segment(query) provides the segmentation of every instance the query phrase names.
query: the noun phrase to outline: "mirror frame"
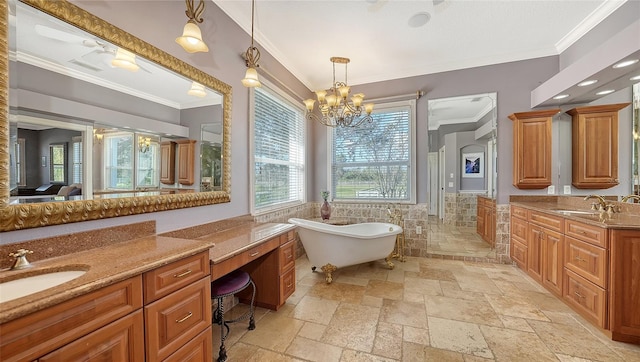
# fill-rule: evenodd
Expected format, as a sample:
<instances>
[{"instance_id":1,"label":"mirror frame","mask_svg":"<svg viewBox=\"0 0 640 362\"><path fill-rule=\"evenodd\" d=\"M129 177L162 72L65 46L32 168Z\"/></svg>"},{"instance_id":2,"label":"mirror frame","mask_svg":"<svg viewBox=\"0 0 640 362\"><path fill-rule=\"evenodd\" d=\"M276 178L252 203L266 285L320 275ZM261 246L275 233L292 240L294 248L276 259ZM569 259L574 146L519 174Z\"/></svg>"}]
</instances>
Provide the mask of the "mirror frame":
<instances>
[{"instance_id":1,"label":"mirror frame","mask_svg":"<svg viewBox=\"0 0 640 362\"><path fill-rule=\"evenodd\" d=\"M232 93L231 86L126 32L65 0L52 1L46 0L17 0L41 11L135 53L189 79L196 81L222 94L223 98L223 191L199 192L152 196L144 196L94 200L66 201L10 205L9 174L9 96L8 67L9 63L8 44L8 3L4 0L0 6L0 111L3 117L0 121L0 232L108 218L230 202L231 153L230 140Z\"/></svg>"}]
</instances>

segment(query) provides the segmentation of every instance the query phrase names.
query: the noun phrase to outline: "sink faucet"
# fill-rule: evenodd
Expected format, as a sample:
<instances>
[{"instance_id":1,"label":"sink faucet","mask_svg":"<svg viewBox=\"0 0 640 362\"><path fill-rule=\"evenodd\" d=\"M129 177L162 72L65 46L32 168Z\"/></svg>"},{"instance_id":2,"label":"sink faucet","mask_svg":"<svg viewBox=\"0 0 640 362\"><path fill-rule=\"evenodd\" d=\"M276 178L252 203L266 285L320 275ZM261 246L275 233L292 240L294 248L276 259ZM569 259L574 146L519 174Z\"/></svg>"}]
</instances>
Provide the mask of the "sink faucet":
<instances>
[{"instance_id":1,"label":"sink faucet","mask_svg":"<svg viewBox=\"0 0 640 362\"><path fill-rule=\"evenodd\" d=\"M585 197L584 200L588 200L594 198L598 200L599 207L596 207L596 203L592 204L592 209L595 210L604 211L607 206L605 199L601 196L592 194Z\"/></svg>"},{"instance_id":2,"label":"sink faucet","mask_svg":"<svg viewBox=\"0 0 640 362\"><path fill-rule=\"evenodd\" d=\"M633 195L628 195L623 197L621 200L622 203L626 203L629 199L635 200L635 202L640 202L640 195L635 195L631 194Z\"/></svg>"},{"instance_id":3,"label":"sink faucet","mask_svg":"<svg viewBox=\"0 0 640 362\"><path fill-rule=\"evenodd\" d=\"M26 258L27 253L32 255L33 251L25 249L20 249L15 252L10 253L9 255L10 257L14 257L16 258L14 263L10 270L15 270L28 268L32 266Z\"/></svg>"}]
</instances>

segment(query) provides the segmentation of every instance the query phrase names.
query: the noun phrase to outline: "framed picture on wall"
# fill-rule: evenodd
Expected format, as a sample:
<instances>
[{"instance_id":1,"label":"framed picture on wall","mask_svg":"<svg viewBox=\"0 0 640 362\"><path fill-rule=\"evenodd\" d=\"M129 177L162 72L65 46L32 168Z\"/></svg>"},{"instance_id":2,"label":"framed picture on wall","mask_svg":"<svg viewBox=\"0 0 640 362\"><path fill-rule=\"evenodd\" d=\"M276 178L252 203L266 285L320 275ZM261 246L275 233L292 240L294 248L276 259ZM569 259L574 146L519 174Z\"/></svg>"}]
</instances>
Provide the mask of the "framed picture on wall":
<instances>
[{"instance_id":1,"label":"framed picture on wall","mask_svg":"<svg viewBox=\"0 0 640 362\"><path fill-rule=\"evenodd\" d=\"M462 177L469 178L480 178L484 177L484 152L478 152L474 153L463 153L462 158Z\"/></svg>"}]
</instances>

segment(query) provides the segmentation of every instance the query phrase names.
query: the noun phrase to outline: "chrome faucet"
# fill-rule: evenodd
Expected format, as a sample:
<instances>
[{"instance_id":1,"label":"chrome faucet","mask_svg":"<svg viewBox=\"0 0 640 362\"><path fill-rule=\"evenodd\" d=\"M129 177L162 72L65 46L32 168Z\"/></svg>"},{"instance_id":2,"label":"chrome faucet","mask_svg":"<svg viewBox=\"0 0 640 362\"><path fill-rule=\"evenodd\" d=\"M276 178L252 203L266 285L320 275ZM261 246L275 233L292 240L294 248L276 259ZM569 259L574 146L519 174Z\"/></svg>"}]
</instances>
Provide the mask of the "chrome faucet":
<instances>
[{"instance_id":1,"label":"chrome faucet","mask_svg":"<svg viewBox=\"0 0 640 362\"><path fill-rule=\"evenodd\" d=\"M594 198L598 200L598 204L594 203L592 205L592 209L594 210L605 211L605 210L607 206L605 199L601 196L592 194L585 197L584 200L588 200ZM595 206L599 204L599 207Z\"/></svg>"},{"instance_id":2,"label":"chrome faucet","mask_svg":"<svg viewBox=\"0 0 640 362\"><path fill-rule=\"evenodd\" d=\"M640 195L635 195L631 194L633 195L628 195L623 197L621 200L622 203L626 203L627 201L631 199L631 200L635 200L635 202L640 202Z\"/></svg>"},{"instance_id":3,"label":"chrome faucet","mask_svg":"<svg viewBox=\"0 0 640 362\"><path fill-rule=\"evenodd\" d=\"M10 269L11 270L15 270L28 268L32 266L26 258L27 253L32 255L33 251L25 249L20 249L15 252L10 253L9 256L12 257L16 258L13 265Z\"/></svg>"}]
</instances>

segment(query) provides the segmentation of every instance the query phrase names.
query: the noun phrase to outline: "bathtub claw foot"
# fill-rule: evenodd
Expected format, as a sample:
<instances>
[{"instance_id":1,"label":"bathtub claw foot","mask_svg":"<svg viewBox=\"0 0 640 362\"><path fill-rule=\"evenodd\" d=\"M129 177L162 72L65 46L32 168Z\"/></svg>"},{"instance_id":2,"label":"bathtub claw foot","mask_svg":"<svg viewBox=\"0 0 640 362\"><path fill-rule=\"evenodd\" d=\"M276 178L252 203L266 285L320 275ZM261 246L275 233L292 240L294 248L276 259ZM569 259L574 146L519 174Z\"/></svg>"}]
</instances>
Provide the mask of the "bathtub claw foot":
<instances>
[{"instance_id":1,"label":"bathtub claw foot","mask_svg":"<svg viewBox=\"0 0 640 362\"><path fill-rule=\"evenodd\" d=\"M337 270L337 267L329 263L328 263L321 267L321 270L325 273L326 277L325 279L327 284L331 284L332 282L332 273Z\"/></svg>"},{"instance_id":2,"label":"bathtub claw foot","mask_svg":"<svg viewBox=\"0 0 640 362\"><path fill-rule=\"evenodd\" d=\"M395 266L391 260L391 259L392 258L388 257L386 258L385 259L385 260L389 269L394 269Z\"/></svg>"},{"instance_id":3,"label":"bathtub claw foot","mask_svg":"<svg viewBox=\"0 0 640 362\"><path fill-rule=\"evenodd\" d=\"M314 266L311 268L312 272L315 272L316 268L316 266Z\"/></svg>"}]
</instances>

